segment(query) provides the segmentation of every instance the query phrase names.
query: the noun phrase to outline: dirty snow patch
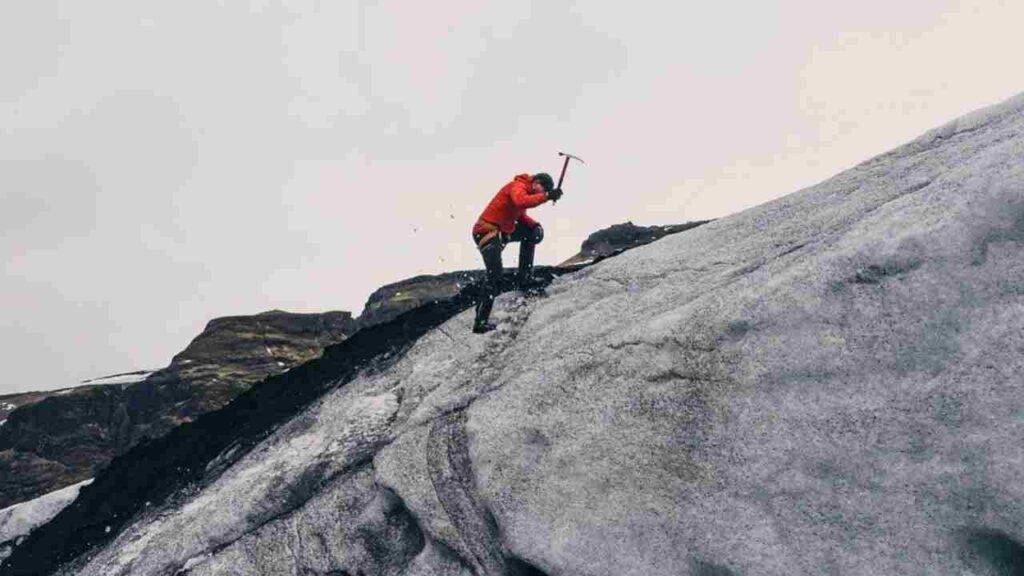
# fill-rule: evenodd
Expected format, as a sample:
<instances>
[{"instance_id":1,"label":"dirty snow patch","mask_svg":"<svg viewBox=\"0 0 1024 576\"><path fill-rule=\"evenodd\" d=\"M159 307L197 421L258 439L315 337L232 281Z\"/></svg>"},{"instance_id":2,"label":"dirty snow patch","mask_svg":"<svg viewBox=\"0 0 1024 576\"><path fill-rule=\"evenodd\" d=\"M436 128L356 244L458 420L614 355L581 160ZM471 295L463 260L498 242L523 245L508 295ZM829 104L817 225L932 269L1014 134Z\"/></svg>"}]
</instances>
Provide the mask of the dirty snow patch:
<instances>
[{"instance_id":1,"label":"dirty snow patch","mask_svg":"<svg viewBox=\"0 0 1024 576\"><path fill-rule=\"evenodd\" d=\"M89 479L43 495L35 499L10 506L0 511L0 543L8 542L29 534L34 529L50 520L75 499L82 487L91 483L93 479Z\"/></svg>"}]
</instances>

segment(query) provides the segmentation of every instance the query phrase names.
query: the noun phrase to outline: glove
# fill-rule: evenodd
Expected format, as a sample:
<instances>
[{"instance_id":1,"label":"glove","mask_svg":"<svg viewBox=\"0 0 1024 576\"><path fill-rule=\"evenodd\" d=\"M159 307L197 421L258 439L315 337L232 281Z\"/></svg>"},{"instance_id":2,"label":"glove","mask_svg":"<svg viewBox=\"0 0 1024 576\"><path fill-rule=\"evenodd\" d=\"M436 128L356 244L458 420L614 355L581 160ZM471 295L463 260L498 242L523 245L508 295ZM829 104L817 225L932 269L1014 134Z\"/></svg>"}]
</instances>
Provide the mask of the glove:
<instances>
[{"instance_id":1,"label":"glove","mask_svg":"<svg viewBox=\"0 0 1024 576\"><path fill-rule=\"evenodd\" d=\"M562 197L563 193L560 188L556 188L547 193L548 199L554 202L556 202Z\"/></svg>"}]
</instances>

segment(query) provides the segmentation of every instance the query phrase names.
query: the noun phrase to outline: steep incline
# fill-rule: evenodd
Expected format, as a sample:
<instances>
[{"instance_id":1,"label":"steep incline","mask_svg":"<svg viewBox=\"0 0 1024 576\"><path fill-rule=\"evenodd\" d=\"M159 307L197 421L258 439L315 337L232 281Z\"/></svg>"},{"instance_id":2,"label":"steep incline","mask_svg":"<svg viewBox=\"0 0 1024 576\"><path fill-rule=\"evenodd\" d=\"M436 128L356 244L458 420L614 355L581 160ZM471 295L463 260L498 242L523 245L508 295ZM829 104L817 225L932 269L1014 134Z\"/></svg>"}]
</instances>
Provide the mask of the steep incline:
<instances>
[{"instance_id":1,"label":"steep incline","mask_svg":"<svg viewBox=\"0 0 1024 576\"><path fill-rule=\"evenodd\" d=\"M382 323L429 302L452 299L462 288L483 277L481 269L430 276L418 276L381 287L371 294L360 317L354 320L348 312L297 314L274 310L254 315L215 318L166 368L156 371L139 371L90 380L75 388L0 396L0 426L6 425L9 414L18 410L10 426L0 432L0 507L32 499L95 475L110 459L145 438L159 437L175 426L208 411L218 409L246 388L270 375L280 373L319 355L324 347L344 339L358 329ZM630 224L613 226L593 234L582 244L586 262L653 241L660 236L700 224L694 223L664 227L637 227Z\"/></svg>"},{"instance_id":2,"label":"steep incline","mask_svg":"<svg viewBox=\"0 0 1024 576\"><path fill-rule=\"evenodd\" d=\"M553 281L547 298L500 297L495 311L502 330L480 337L470 334L466 300L420 308L338 345L361 359L333 354L289 373L304 382L301 401L284 394L284 377L272 378L220 411L172 433L165 444L137 449L134 458L153 457L157 468L143 486L131 477L129 458L96 480L69 509L15 552L9 573L33 574L29 548L41 555L76 518L79 531L92 518L95 548L62 571L87 576L134 574L567 575L1017 574L1024 556L1024 387L1024 251L1024 96L960 119L813 187L628 252ZM118 490L165 495L142 509L125 506L102 538L110 514L99 505Z\"/></svg>"},{"instance_id":3,"label":"steep incline","mask_svg":"<svg viewBox=\"0 0 1024 576\"><path fill-rule=\"evenodd\" d=\"M214 481L257 446L279 426L290 421L326 392L349 381L357 371L390 360L428 331L472 305L475 295L471 286L452 298L425 305L384 324L362 329L351 338L325 349L321 357L268 379L240 395L222 410L208 413L171 431L167 436L142 443L113 461L86 490L52 521L30 535L0 570L4 574L43 574L112 538L125 524L160 507L173 508L204 485ZM276 485L296 492L284 501L271 504L270 511L276 515L304 504L322 485L318 475L335 471L329 466L303 473L298 486ZM549 281L556 275L571 272L579 268L553 269L540 266L537 273ZM374 438L373 432L360 433L362 421L355 426L356 438ZM353 453L362 454L366 448L357 442ZM342 460L339 465L345 468L353 463Z\"/></svg>"}]
</instances>

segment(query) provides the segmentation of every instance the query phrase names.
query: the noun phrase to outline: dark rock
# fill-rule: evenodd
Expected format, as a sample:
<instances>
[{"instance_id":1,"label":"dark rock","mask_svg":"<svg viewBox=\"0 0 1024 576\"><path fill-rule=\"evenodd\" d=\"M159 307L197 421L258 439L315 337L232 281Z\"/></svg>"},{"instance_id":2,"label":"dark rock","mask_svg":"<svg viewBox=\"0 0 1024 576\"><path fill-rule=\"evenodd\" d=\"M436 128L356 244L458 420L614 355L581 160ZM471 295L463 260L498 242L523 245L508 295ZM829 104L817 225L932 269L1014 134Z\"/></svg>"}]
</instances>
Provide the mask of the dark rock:
<instances>
[{"instance_id":1,"label":"dark rock","mask_svg":"<svg viewBox=\"0 0 1024 576\"><path fill-rule=\"evenodd\" d=\"M17 408L26 405L35 403L40 401L59 392L59 390L47 391L20 393L8 395L0 396L0 421L5 421L11 413Z\"/></svg>"},{"instance_id":2,"label":"dark rock","mask_svg":"<svg viewBox=\"0 0 1024 576\"><path fill-rule=\"evenodd\" d=\"M596 258L610 256L635 247L647 244L668 235L688 230L709 222L708 220L672 225L637 226L630 222L613 225L593 233L582 243L580 252L559 265L564 266L588 262Z\"/></svg>"},{"instance_id":3,"label":"dark rock","mask_svg":"<svg viewBox=\"0 0 1024 576\"><path fill-rule=\"evenodd\" d=\"M338 342L355 332L356 324L348 312L336 312L301 314L273 310L252 316L238 316L217 318L209 322L203 332L192 341L185 350L174 357L168 367L153 376L165 374L195 383L234 382L249 385L285 368L305 362L319 355L324 347Z\"/></svg>"},{"instance_id":4,"label":"dark rock","mask_svg":"<svg viewBox=\"0 0 1024 576\"><path fill-rule=\"evenodd\" d=\"M366 303L362 313L357 319L360 329L389 321L401 314L424 304L453 297L464 287L471 285L483 277L484 273L480 270L460 271L436 275L421 275L383 286L371 294Z\"/></svg>"}]
</instances>

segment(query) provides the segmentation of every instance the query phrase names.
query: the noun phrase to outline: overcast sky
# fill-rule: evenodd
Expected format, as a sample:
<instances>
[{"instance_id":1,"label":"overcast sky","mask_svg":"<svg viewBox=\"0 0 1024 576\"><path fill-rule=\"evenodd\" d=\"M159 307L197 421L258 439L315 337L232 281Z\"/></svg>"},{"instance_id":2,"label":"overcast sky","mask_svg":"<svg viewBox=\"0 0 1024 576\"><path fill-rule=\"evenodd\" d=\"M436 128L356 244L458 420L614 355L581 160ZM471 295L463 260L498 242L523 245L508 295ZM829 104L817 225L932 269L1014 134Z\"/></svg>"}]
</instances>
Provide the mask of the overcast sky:
<instances>
[{"instance_id":1,"label":"overcast sky","mask_svg":"<svg viewBox=\"0 0 1024 576\"><path fill-rule=\"evenodd\" d=\"M537 261L552 264L571 256L588 233L614 223L661 224L723 216L806 187L964 113L1022 92L1024 1L969 1L493 2L90 2L27 0L0 3L0 348L3 366L0 393L61 387L104 374L165 366L213 317L269 310L358 312L377 286L411 276L480 266L468 230L491 195L517 173L559 170L558 149L573 152L588 162L570 169L562 201L530 211L547 230Z\"/></svg>"}]
</instances>

